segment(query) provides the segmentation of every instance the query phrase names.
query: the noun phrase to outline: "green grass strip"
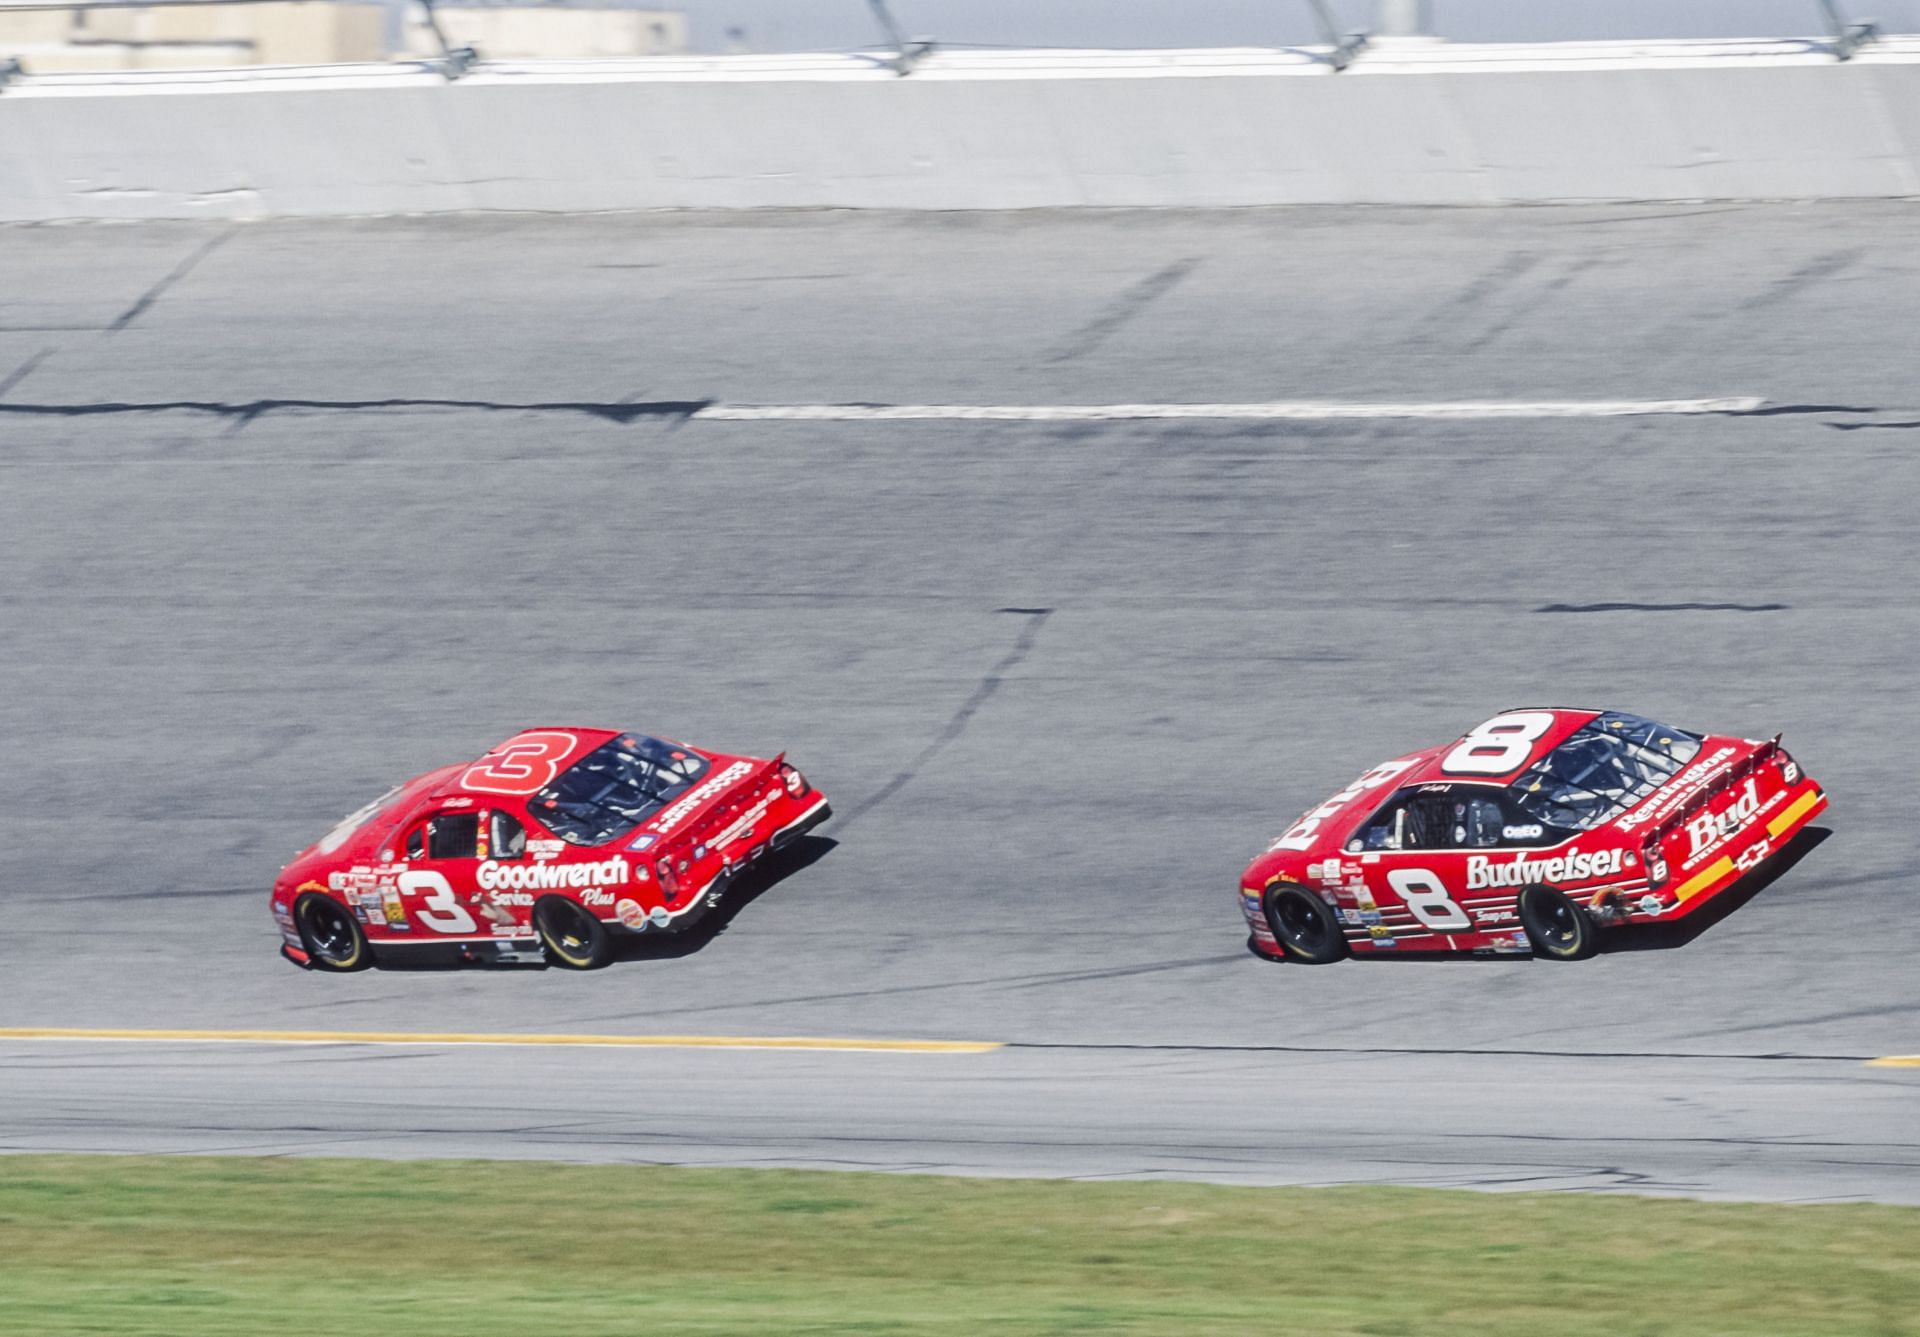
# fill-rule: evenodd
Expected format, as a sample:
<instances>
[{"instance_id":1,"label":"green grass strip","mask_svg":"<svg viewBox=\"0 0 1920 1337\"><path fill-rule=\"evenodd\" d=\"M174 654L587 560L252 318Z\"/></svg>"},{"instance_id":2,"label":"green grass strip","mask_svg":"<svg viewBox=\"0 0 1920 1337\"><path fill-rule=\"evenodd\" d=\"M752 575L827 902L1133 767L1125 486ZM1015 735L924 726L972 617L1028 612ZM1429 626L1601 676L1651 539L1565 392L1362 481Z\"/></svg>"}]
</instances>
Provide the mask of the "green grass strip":
<instances>
[{"instance_id":1,"label":"green grass strip","mask_svg":"<svg viewBox=\"0 0 1920 1337\"><path fill-rule=\"evenodd\" d=\"M1565 1195L1501 1195L1386 1189L1246 1189L1170 1183L1090 1183L488 1162L0 1156L0 1333L313 1337L796 1333L991 1334L1603 1334L1607 1337L1920 1333L1920 1210L1873 1206L1771 1206Z\"/></svg>"}]
</instances>

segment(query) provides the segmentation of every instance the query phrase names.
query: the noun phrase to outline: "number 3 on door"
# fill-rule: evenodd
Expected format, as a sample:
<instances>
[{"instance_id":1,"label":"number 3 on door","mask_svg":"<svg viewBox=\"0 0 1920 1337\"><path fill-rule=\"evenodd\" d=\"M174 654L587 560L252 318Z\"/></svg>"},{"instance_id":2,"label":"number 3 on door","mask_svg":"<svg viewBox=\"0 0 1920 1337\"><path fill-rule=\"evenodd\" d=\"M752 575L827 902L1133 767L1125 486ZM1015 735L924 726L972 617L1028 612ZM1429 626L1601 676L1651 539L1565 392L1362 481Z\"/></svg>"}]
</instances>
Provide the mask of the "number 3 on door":
<instances>
[{"instance_id":1,"label":"number 3 on door","mask_svg":"<svg viewBox=\"0 0 1920 1337\"><path fill-rule=\"evenodd\" d=\"M475 931L475 922L467 910L458 903L457 896L447 879L437 872L414 870L399 874L398 889L404 894L422 895L424 908L414 916L419 922L432 931L445 934L466 934Z\"/></svg>"}]
</instances>

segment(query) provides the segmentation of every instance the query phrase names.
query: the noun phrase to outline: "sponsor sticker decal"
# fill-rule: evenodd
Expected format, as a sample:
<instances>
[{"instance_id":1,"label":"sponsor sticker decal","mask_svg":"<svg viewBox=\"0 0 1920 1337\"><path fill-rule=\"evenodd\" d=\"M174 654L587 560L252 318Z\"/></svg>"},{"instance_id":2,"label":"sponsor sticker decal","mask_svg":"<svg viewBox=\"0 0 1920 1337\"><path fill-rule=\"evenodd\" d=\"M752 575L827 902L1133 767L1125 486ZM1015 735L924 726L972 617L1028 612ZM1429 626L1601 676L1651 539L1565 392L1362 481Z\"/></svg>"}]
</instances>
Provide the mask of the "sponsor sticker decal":
<instances>
[{"instance_id":1,"label":"sponsor sticker decal","mask_svg":"<svg viewBox=\"0 0 1920 1337\"><path fill-rule=\"evenodd\" d=\"M1710 783L1720 769L1737 754L1735 748L1723 747L1706 757L1695 761L1659 789L1651 800L1619 819L1617 824L1621 830L1630 831L1673 810Z\"/></svg>"},{"instance_id":2,"label":"sponsor sticker decal","mask_svg":"<svg viewBox=\"0 0 1920 1337\"><path fill-rule=\"evenodd\" d=\"M1476 854L1469 857L1467 869L1467 887L1469 891L1501 887L1514 887L1543 882L1582 881L1619 874L1623 864L1622 850L1612 849L1588 852L1577 852L1545 858L1534 858L1523 852L1504 862Z\"/></svg>"},{"instance_id":3,"label":"sponsor sticker decal","mask_svg":"<svg viewBox=\"0 0 1920 1337\"><path fill-rule=\"evenodd\" d=\"M1743 829L1761 810L1756 781L1749 777L1731 805L1720 813L1703 812L1687 822L1685 828L1690 844L1689 855L1682 865L1691 865L1708 852Z\"/></svg>"},{"instance_id":4,"label":"sponsor sticker decal","mask_svg":"<svg viewBox=\"0 0 1920 1337\"><path fill-rule=\"evenodd\" d=\"M645 926L648 917L636 901L626 897L616 902L615 911L619 922L631 929L639 929Z\"/></svg>"},{"instance_id":5,"label":"sponsor sticker decal","mask_svg":"<svg viewBox=\"0 0 1920 1337\"><path fill-rule=\"evenodd\" d=\"M616 856L605 860L566 864L543 864L529 865L488 860L479 864L475 877L483 890L530 890L578 889L627 884L631 879L631 864L624 858Z\"/></svg>"},{"instance_id":6,"label":"sponsor sticker decal","mask_svg":"<svg viewBox=\"0 0 1920 1337\"><path fill-rule=\"evenodd\" d=\"M647 823L659 834L667 834L701 805L751 774L752 767L744 762L735 762L689 791Z\"/></svg>"}]
</instances>

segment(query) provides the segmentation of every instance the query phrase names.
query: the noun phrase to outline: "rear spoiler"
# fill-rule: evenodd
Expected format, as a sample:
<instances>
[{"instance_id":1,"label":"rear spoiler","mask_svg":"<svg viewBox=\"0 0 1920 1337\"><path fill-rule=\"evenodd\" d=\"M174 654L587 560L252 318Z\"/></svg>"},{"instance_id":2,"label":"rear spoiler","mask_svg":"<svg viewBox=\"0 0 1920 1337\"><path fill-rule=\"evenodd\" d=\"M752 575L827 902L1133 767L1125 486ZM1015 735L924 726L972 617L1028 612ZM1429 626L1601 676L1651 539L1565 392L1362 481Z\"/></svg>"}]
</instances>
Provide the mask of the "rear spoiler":
<instances>
[{"instance_id":1,"label":"rear spoiler","mask_svg":"<svg viewBox=\"0 0 1920 1337\"><path fill-rule=\"evenodd\" d=\"M739 819L739 812L767 793L783 786L784 751L772 760L738 758L729 765L750 764L750 771L715 794L699 815L684 826L661 838L653 853L644 857L650 862L661 887L671 899L679 896L679 874L686 871L688 862L684 852L691 848L700 850ZM681 856L676 865L674 851L681 851Z\"/></svg>"},{"instance_id":2,"label":"rear spoiler","mask_svg":"<svg viewBox=\"0 0 1920 1337\"><path fill-rule=\"evenodd\" d=\"M781 786L785 755L784 750L771 760L751 759L751 770L718 794L710 806L679 834L701 840L731 823L740 808L752 802L768 790Z\"/></svg>"},{"instance_id":3,"label":"rear spoiler","mask_svg":"<svg viewBox=\"0 0 1920 1337\"><path fill-rule=\"evenodd\" d=\"M1684 826L1716 797L1772 760L1780 754L1783 734L1776 734L1773 738L1761 744L1749 755L1731 762L1709 783L1702 785L1688 799L1658 821L1647 833L1643 840L1643 850L1650 855L1656 852L1665 837Z\"/></svg>"}]
</instances>

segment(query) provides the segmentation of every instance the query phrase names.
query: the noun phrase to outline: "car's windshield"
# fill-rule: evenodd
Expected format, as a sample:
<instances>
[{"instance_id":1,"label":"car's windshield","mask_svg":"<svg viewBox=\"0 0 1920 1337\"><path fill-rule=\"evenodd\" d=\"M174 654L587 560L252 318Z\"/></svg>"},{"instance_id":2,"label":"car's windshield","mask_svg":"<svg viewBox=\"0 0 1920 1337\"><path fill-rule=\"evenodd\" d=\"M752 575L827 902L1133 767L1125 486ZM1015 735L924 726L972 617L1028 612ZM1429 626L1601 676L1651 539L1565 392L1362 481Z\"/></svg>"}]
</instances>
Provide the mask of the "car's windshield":
<instances>
[{"instance_id":1,"label":"car's windshield","mask_svg":"<svg viewBox=\"0 0 1920 1337\"><path fill-rule=\"evenodd\" d=\"M344 846L354 833L391 805L401 793L403 787L396 787L344 818L316 843L316 849L322 854L332 854Z\"/></svg>"},{"instance_id":2,"label":"car's windshield","mask_svg":"<svg viewBox=\"0 0 1920 1337\"><path fill-rule=\"evenodd\" d=\"M558 837L578 845L600 845L619 838L691 787L708 769L708 760L693 751L652 737L630 733L619 736L586 755L531 798L529 811Z\"/></svg>"},{"instance_id":3,"label":"car's windshield","mask_svg":"<svg viewBox=\"0 0 1920 1337\"><path fill-rule=\"evenodd\" d=\"M1589 830L1627 810L1672 777L1699 753L1700 736L1632 715L1610 712L1601 714L1548 753L1514 781L1510 790L1518 806L1537 822L1574 831Z\"/></svg>"}]
</instances>

